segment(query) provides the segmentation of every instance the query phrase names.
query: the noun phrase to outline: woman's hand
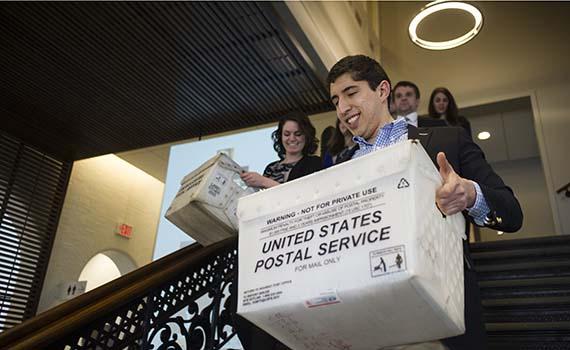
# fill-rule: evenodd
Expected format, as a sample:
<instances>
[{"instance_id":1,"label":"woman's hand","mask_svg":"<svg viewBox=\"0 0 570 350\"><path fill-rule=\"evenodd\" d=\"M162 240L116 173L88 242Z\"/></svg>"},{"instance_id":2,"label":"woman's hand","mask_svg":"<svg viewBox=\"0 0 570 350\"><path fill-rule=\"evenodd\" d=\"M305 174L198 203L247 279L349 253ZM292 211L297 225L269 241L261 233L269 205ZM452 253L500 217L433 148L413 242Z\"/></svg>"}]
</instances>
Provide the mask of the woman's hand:
<instances>
[{"instance_id":1,"label":"woman's hand","mask_svg":"<svg viewBox=\"0 0 570 350\"><path fill-rule=\"evenodd\" d=\"M279 185L279 183L273 180L263 176L256 172L244 172L240 174L241 179L250 187L265 188L275 187L273 186Z\"/></svg>"}]
</instances>

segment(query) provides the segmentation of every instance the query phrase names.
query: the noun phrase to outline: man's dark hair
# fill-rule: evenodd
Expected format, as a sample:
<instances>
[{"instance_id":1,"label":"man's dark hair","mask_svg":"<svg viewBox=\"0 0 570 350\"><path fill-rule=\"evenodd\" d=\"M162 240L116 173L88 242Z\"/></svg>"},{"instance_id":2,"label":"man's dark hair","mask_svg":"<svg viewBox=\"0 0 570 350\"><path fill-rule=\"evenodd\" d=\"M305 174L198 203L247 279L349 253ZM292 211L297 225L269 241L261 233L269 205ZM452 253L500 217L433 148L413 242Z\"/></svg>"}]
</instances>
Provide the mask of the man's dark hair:
<instances>
[{"instance_id":1,"label":"man's dark hair","mask_svg":"<svg viewBox=\"0 0 570 350\"><path fill-rule=\"evenodd\" d=\"M394 95L398 87L409 87L413 88L414 91L417 99L421 98L420 97L420 92L418 86L412 82L408 81L400 81L395 85L393 89L393 91Z\"/></svg>"},{"instance_id":2,"label":"man's dark hair","mask_svg":"<svg viewBox=\"0 0 570 350\"><path fill-rule=\"evenodd\" d=\"M327 82L329 89L331 84L335 82L335 80L345 73L349 73L354 81L367 81L371 89L375 90L384 79L389 83L390 83L389 77L381 66L376 60L364 55L355 55L353 56L346 56L336 63L331 69L327 78Z\"/></svg>"},{"instance_id":3,"label":"man's dark hair","mask_svg":"<svg viewBox=\"0 0 570 350\"><path fill-rule=\"evenodd\" d=\"M306 115L291 113L281 118L278 124L278 128L272 133L273 146L280 159L284 159L286 152L282 140L283 125L288 121L292 121L297 123L300 131L305 137L305 144L302 153L304 156L309 155L314 153L318 147L319 140L316 137L316 130Z\"/></svg>"}]
</instances>

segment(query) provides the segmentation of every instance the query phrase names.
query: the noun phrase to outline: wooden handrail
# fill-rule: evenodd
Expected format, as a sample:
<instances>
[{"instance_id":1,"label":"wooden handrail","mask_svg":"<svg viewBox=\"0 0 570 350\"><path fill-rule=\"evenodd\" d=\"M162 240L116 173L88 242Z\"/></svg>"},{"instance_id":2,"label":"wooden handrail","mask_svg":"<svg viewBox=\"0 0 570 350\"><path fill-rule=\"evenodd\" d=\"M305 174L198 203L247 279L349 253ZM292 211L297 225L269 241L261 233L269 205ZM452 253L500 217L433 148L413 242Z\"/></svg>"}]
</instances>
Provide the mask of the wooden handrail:
<instances>
[{"instance_id":1,"label":"wooden handrail","mask_svg":"<svg viewBox=\"0 0 570 350\"><path fill-rule=\"evenodd\" d=\"M94 321L100 315L115 310L128 303L147 294L151 290L161 285L187 270L190 266L194 266L206 260L213 254L236 245L237 237L233 237L204 248L196 243L140 268L122 277L68 301L0 334L0 349L36 349L43 348L54 339L58 339L79 329Z\"/></svg>"}]
</instances>

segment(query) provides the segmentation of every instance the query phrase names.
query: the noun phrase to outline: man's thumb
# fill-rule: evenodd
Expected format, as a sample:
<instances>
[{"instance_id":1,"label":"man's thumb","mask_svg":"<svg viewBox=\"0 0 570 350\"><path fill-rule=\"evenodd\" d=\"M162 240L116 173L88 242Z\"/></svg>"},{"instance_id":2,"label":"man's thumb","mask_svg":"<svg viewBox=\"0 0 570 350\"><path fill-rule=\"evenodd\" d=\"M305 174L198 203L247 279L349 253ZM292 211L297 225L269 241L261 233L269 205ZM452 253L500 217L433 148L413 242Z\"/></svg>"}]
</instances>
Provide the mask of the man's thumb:
<instances>
[{"instance_id":1,"label":"man's thumb","mask_svg":"<svg viewBox=\"0 0 570 350\"><path fill-rule=\"evenodd\" d=\"M454 172L453 168L452 167L449 163L445 155L445 153L441 152L440 151L437 155L437 161L439 168L439 172L443 179L445 180L448 176Z\"/></svg>"}]
</instances>

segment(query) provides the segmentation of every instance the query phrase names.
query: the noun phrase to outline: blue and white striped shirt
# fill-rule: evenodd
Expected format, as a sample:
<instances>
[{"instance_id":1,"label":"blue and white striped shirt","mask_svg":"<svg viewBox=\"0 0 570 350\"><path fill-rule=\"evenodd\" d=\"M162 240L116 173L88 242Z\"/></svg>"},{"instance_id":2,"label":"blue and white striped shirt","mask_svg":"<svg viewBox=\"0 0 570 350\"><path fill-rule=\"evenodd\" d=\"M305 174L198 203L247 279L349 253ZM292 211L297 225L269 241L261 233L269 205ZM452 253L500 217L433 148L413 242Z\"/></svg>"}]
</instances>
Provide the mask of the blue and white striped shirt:
<instances>
[{"instance_id":1,"label":"blue and white striped shirt","mask_svg":"<svg viewBox=\"0 0 570 350\"><path fill-rule=\"evenodd\" d=\"M408 139L407 124L406 120L403 118L399 118L396 120L387 124L380 129L374 143L372 144L368 142L363 138L359 136L354 136L353 141L359 145L359 149L354 153L353 158L356 158L365 155L374 151L397 143ZM476 199L473 207L467 209L468 213L474 220L477 225L483 226L485 222L485 219L490 210L488 206L478 183L472 181L476 191Z\"/></svg>"}]
</instances>

